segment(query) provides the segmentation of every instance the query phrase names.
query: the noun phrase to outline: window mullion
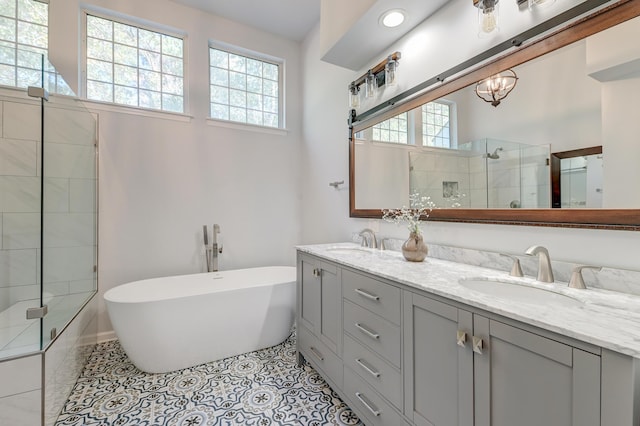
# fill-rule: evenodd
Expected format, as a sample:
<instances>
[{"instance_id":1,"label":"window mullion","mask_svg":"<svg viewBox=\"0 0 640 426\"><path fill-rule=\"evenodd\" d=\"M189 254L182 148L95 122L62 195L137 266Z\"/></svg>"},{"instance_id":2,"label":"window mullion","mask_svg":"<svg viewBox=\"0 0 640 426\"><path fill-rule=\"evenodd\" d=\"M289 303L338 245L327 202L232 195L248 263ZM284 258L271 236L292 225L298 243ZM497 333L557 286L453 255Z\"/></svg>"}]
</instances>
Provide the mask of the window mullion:
<instances>
[{"instance_id":1,"label":"window mullion","mask_svg":"<svg viewBox=\"0 0 640 426\"><path fill-rule=\"evenodd\" d=\"M102 63L87 64L86 69L90 66L109 67L112 75L110 83L112 97L99 92L101 83L95 83L96 91L92 94L87 91L87 99L103 101L135 107L157 109L172 112L184 112L185 87L184 82L184 39L127 23L91 14L84 30L101 43L110 43L111 55L110 62L103 58L99 59ZM164 57L172 57L168 68L164 67ZM143 70L142 52L149 63ZM166 78L172 90L168 91L164 84ZM104 77L98 68L90 68ZM101 47L95 47L100 54L104 52ZM182 75L178 75L178 67L182 67ZM142 43L144 29L146 44ZM177 70L173 73L169 72L173 68ZM149 78L144 82L145 75Z\"/></svg>"}]
</instances>

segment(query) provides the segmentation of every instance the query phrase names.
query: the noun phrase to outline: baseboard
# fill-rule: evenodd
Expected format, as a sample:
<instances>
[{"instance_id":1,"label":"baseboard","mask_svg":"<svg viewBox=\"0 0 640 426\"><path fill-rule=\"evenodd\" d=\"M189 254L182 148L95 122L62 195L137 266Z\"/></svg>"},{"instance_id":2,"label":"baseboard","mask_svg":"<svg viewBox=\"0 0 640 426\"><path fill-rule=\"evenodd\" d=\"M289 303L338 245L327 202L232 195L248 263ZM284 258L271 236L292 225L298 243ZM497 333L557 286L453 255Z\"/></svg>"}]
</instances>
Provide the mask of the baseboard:
<instances>
[{"instance_id":1,"label":"baseboard","mask_svg":"<svg viewBox=\"0 0 640 426\"><path fill-rule=\"evenodd\" d=\"M109 341L116 340L117 338L115 331L109 331L107 332L102 332L97 334L97 343L101 343Z\"/></svg>"}]
</instances>

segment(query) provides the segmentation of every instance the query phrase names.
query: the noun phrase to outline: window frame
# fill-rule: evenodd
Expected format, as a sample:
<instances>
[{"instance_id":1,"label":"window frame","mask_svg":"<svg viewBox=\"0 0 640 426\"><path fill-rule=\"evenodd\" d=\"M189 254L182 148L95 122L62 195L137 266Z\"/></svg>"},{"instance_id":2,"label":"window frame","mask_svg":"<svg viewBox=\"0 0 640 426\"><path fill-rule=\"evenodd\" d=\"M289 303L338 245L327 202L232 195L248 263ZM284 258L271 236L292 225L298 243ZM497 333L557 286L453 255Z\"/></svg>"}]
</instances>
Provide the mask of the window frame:
<instances>
[{"instance_id":1,"label":"window frame","mask_svg":"<svg viewBox=\"0 0 640 426\"><path fill-rule=\"evenodd\" d=\"M46 24L42 24L38 22L21 19L19 15L19 0L14 0L15 6L15 16L2 15L3 18L14 21L15 35L15 41L4 40L0 40L0 42L12 45L11 48L14 52L13 64L3 63L3 66L11 67L14 69L13 84L9 85L0 83L0 87L5 88L21 90L25 90L30 86L36 85L44 87L51 93L68 96L74 93L48 60L49 52L48 39L45 47L21 43L19 39L20 35L19 28L21 23L43 27L48 35L49 31L49 21L48 16L50 4L48 0L32 0L32 1L43 4L47 10ZM31 68L19 64L20 58L20 52L29 52L44 57L45 61L39 68ZM20 79L19 70L30 70L39 72L39 81L27 84L26 86L19 85Z\"/></svg>"},{"instance_id":2,"label":"window frame","mask_svg":"<svg viewBox=\"0 0 640 426\"><path fill-rule=\"evenodd\" d=\"M286 62L283 58L279 58L268 54L258 52L234 45L215 40L210 40L208 46L207 52L208 74L208 112L207 119L217 123L224 123L233 126L245 126L258 129L279 130L286 130L285 103L285 76ZM211 98L211 72L213 67L211 63L211 49L219 50L247 58L278 66L278 127L236 121L229 119L223 119L212 117L211 110L212 103Z\"/></svg>"},{"instance_id":3,"label":"window frame","mask_svg":"<svg viewBox=\"0 0 640 426\"><path fill-rule=\"evenodd\" d=\"M186 32L160 24L120 13L87 7L81 9L81 27L80 82L79 89L81 99L114 108L144 111L148 113L155 113L189 116L189 101L188 36ZM181 112L120 103L113 101L105 101L89 99L87 85L87 62L88 36L87 19L89 15L116 23L123 24L159 34L177 38L182 40L183 91L182 95L183 101L183 108ZM139 97L140 86L136 88ZM139 63L135 69L140 70ZM115 64L112 59L111 64ZM112 82L112 86L116 85Z\"/></svg>"},{"instance_id":4,"label":"window frame","mask_svg":"<svg viewBox=\"0 0 640 426\"><path fill-rule=\"evenodd\" d=\"M423 104L420 108L420 130L419 134L420 146L427 148L457 149L458 145L457 136L457 129L458 125L457 120L457 103L446 99L439 99ZM449 109L449 146L445 147L441 146L434 146L426 144L425 138L427 136L423 127L422 115L422 111L428 103L437 103L442 105L446 105ZM418 140L417 134L415 139Z\"/></svg>"},{"instance_id":5,"label":"window frame","mask_svg":"<svg viewBox=\"0 0 640 426\"><path fill-rule=\"evenodd\" d=\"M411 111L407 111L392 117L388 119L371 126L371 141L373 142L394 144L401 145L414 145L414 137L413 133L414 121L414 115ZM391 127L391 120L396 120L401 121L400 116L405 115L404 119L406 126L406 131L398 130L391 130L391 128L388 129L390 135L392 131L393 132L399 135L404 133L406 136L406 141L395 141L389 140L375 139L373 135L374 130L378 130L380 132L387 129L383 129L379 127L382 123L386 123L388 122Z\"/></svg>"}]
</instances>

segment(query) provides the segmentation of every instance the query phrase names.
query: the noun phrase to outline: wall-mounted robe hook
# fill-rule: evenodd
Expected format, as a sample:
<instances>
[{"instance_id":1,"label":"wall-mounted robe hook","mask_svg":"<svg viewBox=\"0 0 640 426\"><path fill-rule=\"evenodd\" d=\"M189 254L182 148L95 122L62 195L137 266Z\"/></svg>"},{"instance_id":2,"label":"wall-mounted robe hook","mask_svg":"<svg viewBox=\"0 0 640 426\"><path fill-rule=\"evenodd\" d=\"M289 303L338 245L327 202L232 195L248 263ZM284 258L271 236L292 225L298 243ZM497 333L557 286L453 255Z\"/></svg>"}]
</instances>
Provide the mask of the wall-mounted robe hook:
<instances>
[{"instance_id":1,"label":"wall-mounted robe hook","mask_svg":"<svg viewBox=\"0 0 640 426\"><path fill-rule=\"evenodd\" d=\"M335 189L339 189L339 186L343 184L344 184L344 180L340 181L338 181L330 182L329 185L330 186L334 187Z\"/></svg>"}]
</instances>

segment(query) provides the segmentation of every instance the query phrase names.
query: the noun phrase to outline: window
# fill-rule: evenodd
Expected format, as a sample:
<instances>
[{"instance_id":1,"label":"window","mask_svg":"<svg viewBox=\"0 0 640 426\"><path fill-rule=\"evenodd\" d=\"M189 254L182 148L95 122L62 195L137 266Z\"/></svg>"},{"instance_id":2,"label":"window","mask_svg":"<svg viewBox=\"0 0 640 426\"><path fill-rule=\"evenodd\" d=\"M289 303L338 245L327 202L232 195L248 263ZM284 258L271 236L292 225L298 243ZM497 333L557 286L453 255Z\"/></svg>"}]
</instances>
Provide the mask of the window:
<instances>
[{"instance_id":1,"label":"window","mask_svg":"<svg viewBox=\"0 0 640 426\"><path fill-rule=\"evenodd\" d=\"M408 143L408 125L407 121L408 115L406 112L398 115L373 126L372 131L372 139L376 141L406 144Z\"/></svg>"},{"instance_id":2,"label":"window","mask_svg":"<svg viewBox=\"0 0 640 426\"><path fill-rule=\"evenodd\" d=\"M86 99L179 113L184 112L184 40L179 37L166 34L92 15L86 15Z\"/></svg>"},{"instance_id":3,"label":"window","mask_svg":"<svg viewBox=\"0 0 640 426\"><path fill-rule=\"evenodd\" d=\"M0 5L0 85L23 88L43 85L43 57L47 58L48 40L48 4L34 0L1 0ZM72 94L70 89L49 63L45 59L44 70L44 87L53 93Z\"/></svg>"},{"instance_id":4,"label":"window","mask_svg":"<svg viewBox=\"0 0 640 426\"><path fill-rule=\"evenodd\" d=\"M423 105L385 120L353 135L356 139L401 144L405 145L453 149L457 148L456 114L457 110L455 102L441 99Z\"/></svg>"},{"instance_id":5,"label":"window","mask_svg":"<svg viewBox=\"0 0 640 426\"><path fill-rule=\"evenodd\" d=\"M280 64L238 54L211 46L210 51L210 112L211 118L269 127L283 127L281 116L281 77Z\"/></svg>"},{"instance_id":6,"label":"window","mask_svg":"<svg viewBox=\"0 0 640 426\"><path fill-rule=\"evenodd\" d=\"M423 145L426 146L448 148L452 148L451 137L451 107L448 103L436 102L430 102L422 106L422 127Z\"/></svg>"}]
</instances>

